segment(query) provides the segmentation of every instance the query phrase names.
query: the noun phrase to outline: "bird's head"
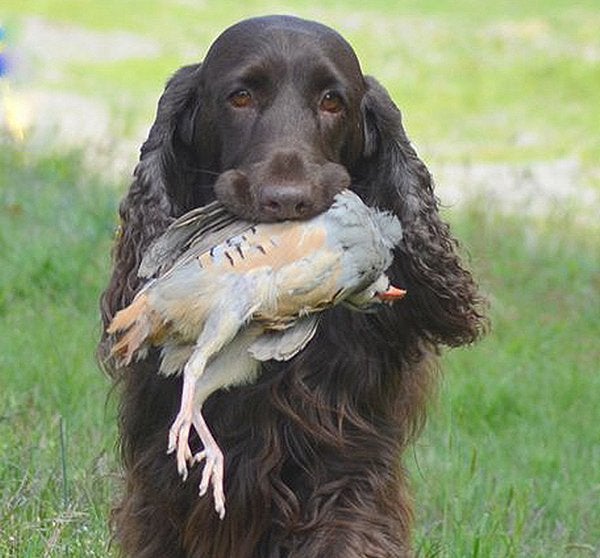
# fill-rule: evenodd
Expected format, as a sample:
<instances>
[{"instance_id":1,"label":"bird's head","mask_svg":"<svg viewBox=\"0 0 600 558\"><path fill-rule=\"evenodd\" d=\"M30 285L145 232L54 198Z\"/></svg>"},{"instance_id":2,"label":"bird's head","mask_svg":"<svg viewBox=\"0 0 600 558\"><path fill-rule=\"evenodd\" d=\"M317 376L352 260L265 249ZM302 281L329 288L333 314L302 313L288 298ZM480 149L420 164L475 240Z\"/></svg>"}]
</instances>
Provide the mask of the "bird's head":
<instances>
[{"instance_id":1,"label":"bird's head","mask_svg":"<svg viewBox=\"0 0 600 558\"><path fill-rule=\"evenodd\" d=\"M390 304L405 297L406 291L391 285L390 281L386 274L382 273L377 280L372 283L364 289L352 295L345 299L344 303L354 308L362 311L367 310L377 304L386 303Z\"/></svg>"}]
</instances>

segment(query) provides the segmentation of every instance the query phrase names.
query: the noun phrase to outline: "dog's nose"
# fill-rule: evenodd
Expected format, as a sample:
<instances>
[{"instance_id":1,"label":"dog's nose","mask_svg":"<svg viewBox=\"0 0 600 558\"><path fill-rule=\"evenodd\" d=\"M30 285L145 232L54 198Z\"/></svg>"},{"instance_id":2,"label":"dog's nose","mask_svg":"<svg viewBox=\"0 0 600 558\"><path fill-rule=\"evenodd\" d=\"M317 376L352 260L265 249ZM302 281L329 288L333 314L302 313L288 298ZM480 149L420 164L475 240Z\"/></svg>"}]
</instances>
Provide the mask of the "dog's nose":
<instances>
[{"instance_id":1,"label":"dog's nose","mask_svg":"<svg viewBox=\"0 0 600 558\"><path fill-rule=\"evenodd\" d=\"M285 185L263 186L260 191L259 202L261 214L269 220L273 220L304 219L313 216L315 209L315 205L310 196L309 189L298 185Z\"/></svg>"}]
</instances>

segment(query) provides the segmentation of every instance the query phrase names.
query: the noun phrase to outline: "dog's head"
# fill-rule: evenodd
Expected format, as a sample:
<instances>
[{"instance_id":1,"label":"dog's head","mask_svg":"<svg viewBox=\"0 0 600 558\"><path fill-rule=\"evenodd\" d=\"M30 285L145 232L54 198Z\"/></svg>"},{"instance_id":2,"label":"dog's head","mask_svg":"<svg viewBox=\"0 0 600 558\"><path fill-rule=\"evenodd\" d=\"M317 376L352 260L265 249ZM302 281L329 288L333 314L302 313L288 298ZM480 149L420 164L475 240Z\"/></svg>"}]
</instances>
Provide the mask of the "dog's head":
<instances>
[{"instance_id":1,"label":"dog's head","mask_svg":"<svg viewBox=\"0 0 600 558\"><path fill-rule=\"evenodd\" d=\"M171 111L177 127L175 139L187 153L192 166L198 170L201 185L214 184L216 196L234 212L243 217L264 221L307 218L326 209L337 192L351 184L350 171L360 155L365 140L361 104L367 88L357 58L349 44L336 32L323 25L288 16L273 16L246 20L228 29L214 42L201 65L185 68L173 77L163 98L163 111ZM185 106L181 107L182 98L169 93L188 91Z\"/></svg>"},{"instance_id":2,"label":"dog's head","mask_svg":"<svg viewBox=\"0 0 600 558\"><path fill-rule=\"evenodd\" d=\"M223 172L215 183L216 196L238 214L262 220L272 220L309 217L327 208L337 192L350 185L349 167L355 162L362 147L363 131L360 106L366 87L356 56L343 38L325 26L291 17L275 17L249 20L232 27L217 39L205 59L201 79L201 95L207 106L199 120L199 135L212 118L215 137L208 139L217 143L218 159L210 162Z\"/></svg>"},{"instance_id":3,"label":"dog's head","mask_svg":"<svg viewBox=\"0 0 600 558\"><path fill-rule=\"evenodd\" d=\"M138 287L137 266L146 247L176 217L217 197L238 216L258 222L308 218L328 208L337 192L346 187L354 189L366 202L397 214L405 231L390 274L393 281L408 288L411 295L398 309L409 322L411 334L438 343L457 345L473 340L481 331L480 301L472 277L462 266L448 226L441 221L430 174L413 148L403 128L401 114L385 89L369 76L364 77L353 49L338 33L321 24L286 16L272 16L246 20L224 31L211 46L203 62L182 68L171 78L159 102L156 118L141 152L136 178L121 206L123 235L117 247L114 280L104 299L106 317L131 299Z\"/></svg>"}]
</instances>

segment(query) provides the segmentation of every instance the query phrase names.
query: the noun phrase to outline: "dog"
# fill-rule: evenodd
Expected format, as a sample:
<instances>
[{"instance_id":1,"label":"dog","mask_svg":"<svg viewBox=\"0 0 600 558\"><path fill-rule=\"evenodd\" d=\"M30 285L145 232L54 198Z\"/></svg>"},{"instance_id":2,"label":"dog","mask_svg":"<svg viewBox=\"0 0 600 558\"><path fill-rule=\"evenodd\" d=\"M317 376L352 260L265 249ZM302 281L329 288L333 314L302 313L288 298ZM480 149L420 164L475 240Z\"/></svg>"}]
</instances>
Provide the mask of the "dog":
<instances>
[{"instance_id":1,"label":"dog","mask_svg":"<svg viewBox=\"0 0 600 558\"><path fill-rule=\"evenodd\" d=\"M104 333L97 353L118 386L120 441L124 478L123 493L113 512L114 535L124 555L138 557L187 558L397 558L411 555L412 509L401 454L423 425L427 400L435 385L440 347L472 344L485 331L484 303L472 274L464 267L448 225L440 218L431 175L414 150L404 130L401 115L388 93L374 78L364 75L352 47L335 31L319 23L288 16L270 16L245 20L224 31L210 48L203 62L183 67L172 76L158 104L156 119L143 146L131 187L120 205L121 231L115 245L113 274L100 302L105 329L117 311L129 304L143 284L136 271L148 245L182 213L216 199L241 218L257 222L307 219L326 210L337 193L349 187L369 205L395 213L405 231L387 275L409 293L401 303L364 314L340 307L325 312L313 340L289 362L266 361L256 382L211 395L203 410L225 455L228 511L222 522L214 512L211 498L198 496L198 467L183 484L172 459L165 450L168 429L178 411L182 380L157 375L159 354L153 350L144 361L121 367L106 361L111 341Z\"/></svg>"}]
</instances>

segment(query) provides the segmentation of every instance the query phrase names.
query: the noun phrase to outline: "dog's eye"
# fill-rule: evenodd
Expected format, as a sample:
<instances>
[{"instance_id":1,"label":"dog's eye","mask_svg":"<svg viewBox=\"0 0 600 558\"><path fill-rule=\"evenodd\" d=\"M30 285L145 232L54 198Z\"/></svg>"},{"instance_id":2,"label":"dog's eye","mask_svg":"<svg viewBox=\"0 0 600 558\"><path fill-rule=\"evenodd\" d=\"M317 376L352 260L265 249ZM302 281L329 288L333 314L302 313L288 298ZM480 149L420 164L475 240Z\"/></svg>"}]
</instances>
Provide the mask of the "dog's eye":
<instances>
[{"instance_id":1,"label":"dog's eye","mask_svg":"<svg viewBox=\"0 0 600 558\"><path fill-rule=\"evenodd\" d=\"M325 112L332 113L337 113L341 111L344 107L344 102L340 94L334 91L328 91L322 98L319 106L320 110Z\"/></svg>"},{"instance_id":2,"label":"dog's eye","mask_svg":"<svg viewBox=\"0 0 600 558\"><path fill-rule=\"evenodd\" d=\"M244 89L240 89L231 94L228 98L228 102L235 108L246 108L252 105L253 101L252 95L248 90Z\"/></svg>"}]
</instances>

